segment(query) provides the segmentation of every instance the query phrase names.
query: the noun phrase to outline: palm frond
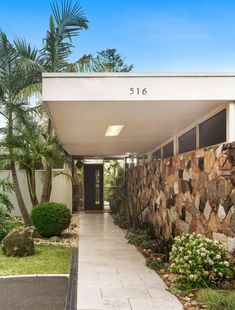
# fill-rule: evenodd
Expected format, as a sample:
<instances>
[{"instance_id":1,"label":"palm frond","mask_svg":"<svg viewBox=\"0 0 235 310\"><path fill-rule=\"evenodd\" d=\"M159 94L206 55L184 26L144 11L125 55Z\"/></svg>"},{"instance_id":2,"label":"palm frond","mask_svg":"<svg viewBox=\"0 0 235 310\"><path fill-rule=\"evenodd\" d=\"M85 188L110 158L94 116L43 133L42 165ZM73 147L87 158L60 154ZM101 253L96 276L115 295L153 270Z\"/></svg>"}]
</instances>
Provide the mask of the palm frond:
<instances>
[{"instance_id":1,"label":"palm frond","mask_svg":"<svg viewBox=\"0 0 235 310\"><path fill-rule=\"evenodd\" d=\"M52 15L55 21L59 31L60 35L64 38L70 38L73 36L77 36L80 32L81 30L89 28L88 27L88 21L83 12L81 6L77 3L73 4L72 1L68 0L62 0L61 2L61 6L58 5L58 2L53 2L51 6L52 11Z\"/></svg>"}]
</instances>

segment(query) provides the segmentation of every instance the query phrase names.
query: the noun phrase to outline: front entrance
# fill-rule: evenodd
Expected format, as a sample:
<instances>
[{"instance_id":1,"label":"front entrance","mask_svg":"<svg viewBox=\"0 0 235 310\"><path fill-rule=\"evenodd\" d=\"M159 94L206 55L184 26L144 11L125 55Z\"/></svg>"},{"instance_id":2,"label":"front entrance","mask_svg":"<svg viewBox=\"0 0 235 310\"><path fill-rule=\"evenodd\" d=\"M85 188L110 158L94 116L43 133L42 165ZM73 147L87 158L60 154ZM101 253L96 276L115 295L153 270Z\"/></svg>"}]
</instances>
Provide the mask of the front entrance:
<instances>
[{"instance_id":1,"label":"front entrance","mask_svg":"<svg viewBox=\"0 0 235 310\"><path fill-rule=\"evenodd\" d=\"M103 209L104 201L103 194L104 186L103 188L104 179L103 164L85 164L84 167L84 209L87 211L102 211Z\"/></svg>"}]
</instances>

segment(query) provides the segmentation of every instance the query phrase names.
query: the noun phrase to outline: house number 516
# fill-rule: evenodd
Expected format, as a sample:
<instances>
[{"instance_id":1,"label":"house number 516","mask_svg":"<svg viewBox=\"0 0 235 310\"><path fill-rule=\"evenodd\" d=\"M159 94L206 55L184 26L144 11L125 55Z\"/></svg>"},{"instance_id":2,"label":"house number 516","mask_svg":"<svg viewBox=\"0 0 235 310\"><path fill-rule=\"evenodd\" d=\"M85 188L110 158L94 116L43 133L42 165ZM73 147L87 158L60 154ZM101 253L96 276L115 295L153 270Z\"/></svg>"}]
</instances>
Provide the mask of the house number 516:
<instances>
[{"instance_id":1,"label":"house number 516","mask_svg":"<svg viewBox=\"0 0 235 310\"><path fill-rule=\"evenodd\" d=\"M135 95L133 94L140 95L147 95L148 91L147 92L147 88L142 88L144 89L140 88L130 88L130 95Z\"/></svg>"}]
</instances>

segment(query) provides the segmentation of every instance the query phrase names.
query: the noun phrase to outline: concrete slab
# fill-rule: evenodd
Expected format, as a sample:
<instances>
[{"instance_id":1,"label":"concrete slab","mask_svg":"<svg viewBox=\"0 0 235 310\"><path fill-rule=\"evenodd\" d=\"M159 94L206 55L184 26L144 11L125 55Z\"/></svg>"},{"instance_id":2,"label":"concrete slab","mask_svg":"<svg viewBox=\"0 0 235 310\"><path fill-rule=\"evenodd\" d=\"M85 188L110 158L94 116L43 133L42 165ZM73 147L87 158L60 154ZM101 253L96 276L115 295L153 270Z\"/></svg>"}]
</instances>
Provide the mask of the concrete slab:
<instances>
[{"instance_id":1,"label":"concrete slab","mask_svg":"<svg viewBox=\"0 0 235 310\"><path fill-rule=\"evenodd\" d=\"M108 214L96 214L81 214L80 219L80 234L78 272L78 301L77 310L163 310L173 309L176 310L183 310L182 306L176 297L167 291L166 286L160 277L154 272L145 266L145 260L142 255L138 252L134 246L128 244L124 236L123 231L113 224L112 217Z\"/></svg>"}]
</instances>

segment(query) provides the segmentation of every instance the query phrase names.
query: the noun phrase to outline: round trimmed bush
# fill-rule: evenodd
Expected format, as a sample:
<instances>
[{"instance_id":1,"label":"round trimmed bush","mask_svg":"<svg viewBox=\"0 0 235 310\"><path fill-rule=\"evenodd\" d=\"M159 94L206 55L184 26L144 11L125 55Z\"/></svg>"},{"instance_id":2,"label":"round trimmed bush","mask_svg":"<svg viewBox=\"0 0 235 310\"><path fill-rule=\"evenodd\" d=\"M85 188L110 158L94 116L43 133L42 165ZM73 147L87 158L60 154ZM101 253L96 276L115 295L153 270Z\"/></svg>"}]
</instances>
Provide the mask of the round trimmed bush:
<instances>
[{"instance_id":1,"label":"round trimmed bush","mask_svg":"<svg viewBox=\"0 0 235 310\"><path fill-rule=\"evenodd\" d=\"M33 223L40 234L45 237L60 236L63 231L68 228L71 220L71 211L67 208L65 204L50 202L42 204L36 206L32 209L31 218Z\"/></svg>"}]
</instances>

